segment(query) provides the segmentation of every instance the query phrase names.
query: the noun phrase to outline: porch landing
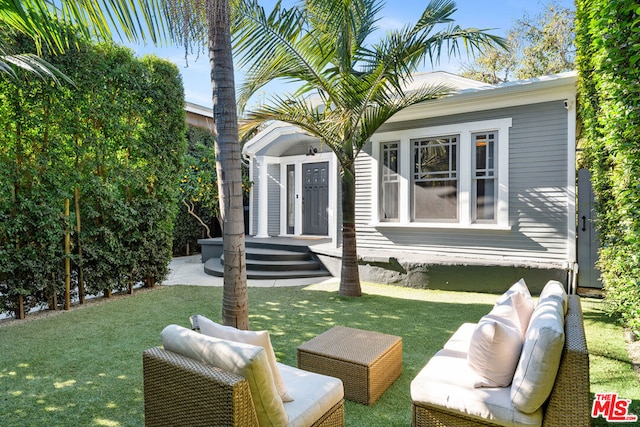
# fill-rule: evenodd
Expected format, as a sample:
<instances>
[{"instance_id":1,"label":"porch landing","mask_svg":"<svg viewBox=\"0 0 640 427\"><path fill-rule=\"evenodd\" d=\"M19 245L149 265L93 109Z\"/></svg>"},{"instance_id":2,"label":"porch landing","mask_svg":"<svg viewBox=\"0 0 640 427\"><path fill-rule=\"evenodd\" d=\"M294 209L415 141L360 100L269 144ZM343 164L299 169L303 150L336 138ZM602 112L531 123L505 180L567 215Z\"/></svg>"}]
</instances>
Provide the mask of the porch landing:
<instances>
[{"instance_id":1,"label":"porch landing","mask_svg":"<svg viewBox=\"0 0 640 427\"><path fill-rule=\"evenodd\" d=\"M310 246L324 244L331 240L323 238L275 238L262 239L245 236L247 279L279 279L325 277L330 277L331 274L309 248ZM202 239L198 241L202 249L202 261L204 265L204 272L210 275L220 277L224 276L224 257L221 237L212 239Z\"/></svg>"}]
</instances>

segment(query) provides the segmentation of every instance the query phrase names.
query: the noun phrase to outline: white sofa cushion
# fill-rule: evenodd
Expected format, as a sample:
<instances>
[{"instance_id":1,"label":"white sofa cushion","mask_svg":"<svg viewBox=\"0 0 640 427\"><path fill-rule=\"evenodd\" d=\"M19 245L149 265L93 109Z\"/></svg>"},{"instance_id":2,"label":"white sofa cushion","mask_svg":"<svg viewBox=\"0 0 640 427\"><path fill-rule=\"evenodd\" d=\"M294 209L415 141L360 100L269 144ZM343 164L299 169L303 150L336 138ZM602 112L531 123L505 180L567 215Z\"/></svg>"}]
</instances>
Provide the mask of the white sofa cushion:
<instances>
[{"instance_id":1,"label":"white sofa cushion","mask_svg":"<svg viewBox=\"0 0 640 427\"><path fill-rule=\"evenodd\" d=\"M513 406L510 397L510 389L501 387L491 388L474 388L474 373L468 365L465 357L461 353L447 350L439 350L411 382L410 389L412 401L421 404L435 406L481 420L487 420L498 425L519 427L530 426L539 427L542 423L542 409L529 414L522 413Z\"/></svg>"},{"instance_id":2,"label":"white sofa cushion","mask_svg":"<svg viewBox=\"0 0 640 427\"><path fill-rule=\"evenodd\" d=\"M518 325L522 333L523 340L530 321L530 319L535 307L535 303L525 282L522 278L514 284L503 294L497 299L496 305L500 305L508 302L515 308L519 321Z\"/></svg>"},{"instance_id":3,"label":"white sofa cushion","mask_svg":"<svg viewBox=\"0 0 640 427\"><path fill-rule=\"evenodd\" d=\"M511 389L511 399L516 408L523 412L530 413L538 410L547 399L553 387L559 366L565 339L564 328L564 320L562 302L552 298L547 298L543 303L538 304L532 316L523 346L522 353L515 372Z\"/></svg>"},{"instance_id":4,"label":"white sofa cushion","mask_svg":"<svg viewBox=\"0 0 640 427\"><path fill-rule=\"evenodd\" d=\"M283 379L291 393L296 396L296 401L286 402L284 406L288 416L288 420L287 427L304 427L312 425L316 421L335 405L342 401L344 397L344 391L342 381L336 378L306 371L293 367L277 363Z\"/></svg>"},{"instance_id":5,"label":"white sofa cushion","mask_svg":"<svg viewBox=\"0 0 640 427\"><path fill-rule=\"evenodd\" d=\"M201 333L210 336L244 343L264 347L273 376L275 384L279 394L284 402L292 401L295 398L288 391L285 383L277 366L277 362L268 331L250 331L240 330L236 328L219 324L202 315L196 315L197 323L200 329Z\"/></svg>"},{"instance_id":6,"label":"white sofa cushion","mask_svg":"<svg viewBox=\"0 0 640 427\"><path fill-rule=\"evenodd\" d=\"M561 302L563 310L563 316L567 316L566 315L568 308L568 296L565 290L563 285L559 281L553 280L549 280L540 294L538 304L543 303L548 299L555 299Z\"/></svg>"},{"instance_id":7,"label":"white sofa cushion","mask_svg":"<svg viewBox=\"0 0 640 427\"><path fill-rule=\"evenodd\" d=\"M471 340L471 337L477 326L477 323L464 323L454 333L445 344L443 348L447 350L454 351L462 353L467 354L469 349L469 344Z\"/></svg>"},{"instance_id":8,"label":"white sofa cushion","mask_svg":"<svg viewBox=\"0 0 640 427\"><path fill-rule=\"evenodd\" d=\"M284 405L276 389L265 351L262 347L208 336L177 325L169 325L161 333L162 342L165 349L239 375L245 378L248 382L257 417L261 427L286 425L288 418Z\"/></svg>"},{"instance_id":9,"label":"white sofa cushion","mask_svg":"<svg viewBox=\"0 0 640 427\"><path fill-rule=\"evenodd\" d=\"M520 321L514 301L522 299L519 293L514 293L494 306L490 313L482 317L472 335L469 345L467 359L470 367L478 376L476 387L506 387L510 385L519 359L522 346L522 333L520 329Z\"/></svg>"}]
</instances>

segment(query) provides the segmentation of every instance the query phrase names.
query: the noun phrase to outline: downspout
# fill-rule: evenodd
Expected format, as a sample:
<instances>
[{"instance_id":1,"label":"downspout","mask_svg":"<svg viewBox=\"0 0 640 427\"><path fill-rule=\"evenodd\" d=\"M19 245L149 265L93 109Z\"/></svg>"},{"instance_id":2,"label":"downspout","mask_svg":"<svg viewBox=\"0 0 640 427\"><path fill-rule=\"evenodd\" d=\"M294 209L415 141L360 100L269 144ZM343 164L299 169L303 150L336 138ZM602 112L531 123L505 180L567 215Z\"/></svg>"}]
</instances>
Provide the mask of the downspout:
<instances>
[{"instance_id":1,"label":"downspout","mask_svg":"<svg viewBox=\"0 0 640 427\"><path fill-rule=\"evenodd\" d=\"M578 269L576 249L577 244L576 239L576 135L576 127L577 123L576 112L576 93L575 88L571 93L569 98L564 101L564 105L567 112L567 183L568 212L567 257L567 267L568 271L567 284L567 292L574 295L577 291L577 279Z\"/></svg>"}]
</instances>

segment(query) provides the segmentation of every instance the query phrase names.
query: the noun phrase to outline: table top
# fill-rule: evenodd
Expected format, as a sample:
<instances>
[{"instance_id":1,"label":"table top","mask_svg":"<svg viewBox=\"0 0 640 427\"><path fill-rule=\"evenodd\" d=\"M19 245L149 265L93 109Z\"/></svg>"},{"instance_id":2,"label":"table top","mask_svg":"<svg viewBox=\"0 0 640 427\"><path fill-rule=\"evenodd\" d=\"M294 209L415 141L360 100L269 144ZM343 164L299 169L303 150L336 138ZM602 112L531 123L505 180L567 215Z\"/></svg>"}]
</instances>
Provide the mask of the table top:
<instances>
[{"instance_id":1,"label":"table top","mask_svg":"<svg viewBox=\"0 0 640 427\"><path fill-rule=\"evenodd\" d=\"M368 366L370 365L396 343L401 340L401 337L375 332L340 326L336 326L330 329L298 347L298 351L302 351L336 359Z\"/></svg>"}]
</instances>

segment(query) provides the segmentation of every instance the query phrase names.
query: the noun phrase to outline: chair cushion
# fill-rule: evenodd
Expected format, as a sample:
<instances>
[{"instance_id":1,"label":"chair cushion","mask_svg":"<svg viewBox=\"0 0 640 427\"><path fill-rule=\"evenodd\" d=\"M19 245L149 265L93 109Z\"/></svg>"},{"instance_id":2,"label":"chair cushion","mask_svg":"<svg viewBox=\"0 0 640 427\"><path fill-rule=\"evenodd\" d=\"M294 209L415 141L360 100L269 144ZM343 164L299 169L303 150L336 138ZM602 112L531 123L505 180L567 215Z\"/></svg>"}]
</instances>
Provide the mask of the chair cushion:
<instances>
[{"instance_id":1,"label":"chair cushion","mask_svg":"<svg viewBox=\"0 0 640 427\"><path fill-rule=\"evenodd\" d=\"M522 346L522 335L518 324L519 320L514 306L508 303L511 298L502 303L496 305L489 314L482 317L473 333L469 344L467 358L469 366L478 376L475 387L506 387L510 385L519 359Z\"/></svg>"},{"instance_id":2,"label":"chair cushion","mask_svg":"<svg viewBox=\"0 0 640 427\"><path fill-rule=\"evenodd\" d=\"M415 377L410 386L411 397L413 402L427 406L434 406L470 417L504 426L532 426L539 427L542 423L542 409L530 414L521 413L513 405L510 398L510 389L501 387L491 388L475 388L474 379L474 373L468 365L465 357L460 353L447 350L440 350Z\"/></svg>"},{"instance_id":3,"label":"chair cushion","mask_svg":"<svg viewBox=\"0 0 640 427\"><path fill-rule=\"evenodd\" d=\"M281 426L286 425L288 418L284 405L276 389L265 351L262 347L208 336L177 325L169 325L161 333L161 338L165 349L199 361L242 376L247 380L260 426Z\"/></svg>"},{"instance_id":4,"label":"chair cushion","mask_svg":"<svg viewBox=\"0 0 640 427\"><path fill-rule=\"evenodd\" d=\"M210 336L244 343L264 347L273 376L275 384L279 394L284 402L286 402L294 400L292 394L288 392L286 385L277 366L277 362L268 331L247 331L228 326L221 325L213 321L202 315L197 315L197 320L201 333Z\"/></svg>"},{"instance_id":5,"label":"chair cushion","mask_svg":"<svg viewBox=\"0 0 640 427\"><path fill-rule=\"evenodd\" d=\"M283 378L290 392L296 396L295 401L285 403L284 405L289 420L286 427L304 427L312 425L327 412L337 404L341 402L344 397L344 391L342 381L336 378L306 371L293 367L278 363L279 368Z\"/></svg>"},{"instance_id":6,"label":"chair cushion","mask_svg":"<svg viewBox=\"0 0 640 427\"><path fill-rule=\"evenodd\" d=\"M448 350L462 353L467 354L469 349L469 344L471 340L471 337L477 326L477 323L464 323L458 328L445 344L443 348Z\"/></svg>"},{"instance_id":7,"label":"chair cushion","mask_svg":"<svg viewBox=\"0 0 640 427\"><path fill-rule=\"evenodd\" d=\"M524 342L521 356L514 374L511 390L511 398L514 406L523 412L530 413L538 410L547 399L553 387L559 366L565 339L564 328L564 322L562 302L554 298L546 298L543 303L539 302L533 314Z\"/></svg>"}]
</instances>

